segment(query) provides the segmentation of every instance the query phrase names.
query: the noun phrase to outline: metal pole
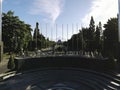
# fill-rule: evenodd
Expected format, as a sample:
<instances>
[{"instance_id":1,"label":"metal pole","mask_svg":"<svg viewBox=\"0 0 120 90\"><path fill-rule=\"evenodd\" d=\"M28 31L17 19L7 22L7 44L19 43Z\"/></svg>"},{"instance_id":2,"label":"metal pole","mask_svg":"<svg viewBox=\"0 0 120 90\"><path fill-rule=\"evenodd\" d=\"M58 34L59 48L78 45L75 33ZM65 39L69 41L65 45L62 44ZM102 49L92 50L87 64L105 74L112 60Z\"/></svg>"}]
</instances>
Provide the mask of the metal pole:
<instances>
[{"instance_id":1,"label":"metal pole","mask_svg":"<svg viewBox=\"0 0 120 90\"><path fill-rule=\"evenodd\" d=\"M41 51L42 49L42 24L41 26Z\"/></svg>"},{"instance_id":2,"label":"metal pole","mask_svg":"<svg viewBox=\"0 0 120 90\"><path fill-rule=\"evenodd\" d=\"M82 53L83 55L84 47L84 41L83 34L83 30L81 31L82 37Z\"/></svg>"},{"instance_id":3,"label":"metal pole","mask_svg":"<svg viewBox=\"0 0 120 90\"><path fill-rule=\"evenodd\" d=\"M47 47L47 23L46 25L46 49Z\"/></svg>"},{"instance_id":4,"label":"metal pole","mask_svg":"<svg viewBox=\"0 0 120 90\"><path fill-rule=\"evenodd\" d=\"M63 47L63 23L62 25L62 45ZM62 52L63 52L63 48L62 47Z\"/></svg>"},{"instance_id":5,"label":"metal pole","mask_svg":"<svg viewBox=\"0 0 120 90\"><path fill-rule=\"evenodd\" d=\"M74 31L74 25L72 23L72 52L74 48L74 42L73 44L74 39L73 35Z\"/></svg>"},{"instance_id":6,"label":"metal pole","mask_svg":"<svg viewBox=\"0 0 120 90\"><path fill-rule=\"evenodd\" d=\"M56 25L56 44L57 42L57 23Z\"/></svg>"},{"instance_id":7,"label":"metal pole","mask_svg":"<svg viewBox=\"0 0 120 90\"><path fill-rule=\"evenodd\" d=\"M53 29L52 31L53 28L51 26L51 42L53 39L52 35L53 37Z\"/></svg>"},{"instance_id":8,"label":"metal pole","mask_svg":"<svg viewBox=\"0 0 120 90\"><path fill-rule=\"evenodd\" d=\"M77 52L78 50L78 24L76 24L77 34Z\"/></svg>"},{"instance_id":9,"label":"metal pole","mask_svg":"<svg viewBox=\"0 0 120 90\"><path fill-rule=\"evenodd\" d=\"M62 25L62 42L63 40L63 23Z\"/></svg>"},{"instance_id":10,"label":"metal pole","mask_svg":"<svg viewBox=\"0 0 120 90\"><path fill-rule=\"evenodd\" d=\"M68 23L67 25L67 52L68 50Z\"/></svg>"}]
</instances>

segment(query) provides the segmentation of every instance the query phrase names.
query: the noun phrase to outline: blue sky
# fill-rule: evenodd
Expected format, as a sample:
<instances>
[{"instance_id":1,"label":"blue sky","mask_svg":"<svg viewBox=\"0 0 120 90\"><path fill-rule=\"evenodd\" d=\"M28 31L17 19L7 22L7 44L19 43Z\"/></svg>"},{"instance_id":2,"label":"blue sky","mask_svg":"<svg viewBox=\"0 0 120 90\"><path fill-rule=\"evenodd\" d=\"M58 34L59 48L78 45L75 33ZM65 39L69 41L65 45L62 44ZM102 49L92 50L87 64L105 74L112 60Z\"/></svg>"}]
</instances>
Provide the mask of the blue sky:
<instances>
[{"instance_id":1,"label":"blue sky","mask_svg":"<svg viewBox=\"0 0 120 90\"><path fill-rule=\"evenodd\" d=\"M54 40L56 40L56 37L59 39L60 38L63 40L67 40L65 39L70 38L73 33L77 33L79 28L80 29L83 25L85 27L89 25L90 17L93 16L96 23L96 26L100 20L104 25L106 23L108 19L112 17L116 17L118 12L118 0L3 0L2 4L2 8L3 12L6 12L10 10L14 11L14 14L18 16L19 16L20 19L31 25L33 30L34 30L36 21L37 22L39 22L39 27L42 33L46 36ZM67 36L67 23L68 25L68 38ZM63 25L63 36L62 33L62 23ZM57 25L57 32L56 31L56 23ZM52 34L51 35L51 30L54 33ZM57 34L57 36L56 36L56 32ZM46 27L47 25L47 29ZM72 29L73 27L73 31Z\"/></svg>"}]
</instances>

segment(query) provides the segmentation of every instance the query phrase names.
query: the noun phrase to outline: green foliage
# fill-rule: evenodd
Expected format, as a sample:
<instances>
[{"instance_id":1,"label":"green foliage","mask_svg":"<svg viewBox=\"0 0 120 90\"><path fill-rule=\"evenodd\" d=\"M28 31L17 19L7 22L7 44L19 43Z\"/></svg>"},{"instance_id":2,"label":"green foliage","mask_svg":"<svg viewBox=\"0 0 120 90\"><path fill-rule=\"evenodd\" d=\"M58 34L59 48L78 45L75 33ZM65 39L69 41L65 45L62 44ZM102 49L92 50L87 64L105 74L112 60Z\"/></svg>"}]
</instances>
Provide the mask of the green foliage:
<instances>
[{"instance_id":1,"label":"green foliage","mask_svg":"<svg viewBox=\"0 0 120 90\"><path fill-rule=\"evenodd\" d=\"M94 40L94 36L95 28L95 23L92 15L91 18L89 26L89 38L90 40Z\"/></svg>"},{"instance_id":2,"label":"green foliage","mask_svg":"<svg viewBox=\"0 0 120 90\"><path fill-rule=\"evenodd\" d=\"M79 33L75 34L67 41L62 44L66 47L67 47L68 50L76 50L93 51L97 50L99 52L103 52L102 54L106 57L116 57L117 53L118 37L118 18L113 18L109 19L107 23L103 25L105 29L102 35L102 26L101 22L96 26L95 27L95 22L93 16L91 16L89 27L83 28L80 31L79 29ZM2 18L2 39L4 43L4 51L7 52L20 52L22 48L23 49L28 51L29 50L34 50L36 47L37 45L37 49L47 48L54 45L55 43L54 41L50 41L49 38L48 38L41 34L38 27L35 28L33 36L33 41L32 39L31 30L32 32L31 26L27 24L25 24L25 22L20 20L18 16L14 16L14 12L10 11L6 12L8 13L3 13ZM10 61L12 64L12 57ZM37 40L37 44L36 42ZM14 68L14 65L13 66Z\"/></svg>"},{"instance_id":3,"label":"green foliage","mask_svg":"<svg viewBox=\"0 0 120 90\"><path fill-rule=\"evenodd\" d=\"M96 49L95 46L96 48L95 44L95 23L93 17L91 17L90 24L89 23L89 28L82 28L82 30L79 30L81 31L77 34L72 36L72 37L68 42L68 44L69 48L68 46L69 49L73 48L73 50L81 50L90 51L94 51ZM98 32L96 32L97 34L98 34ZM99 35L96 35L96 37L97 36Z\"/></svg>"},{"instance_id":4,"label":"green foliage","mask_svg":"<svg viewBox=\"0 0 120 90\"><path fill-rule=\"evenodd\" d=\"M14 16L14 12L10 11L6 12L8 13L3 13L2 18L2 39L4 43L4 51L7 52L12 52L10 51L15 52L19 52L21 48L22 48L26 49L28 45L29 41L33 40L32 39L31 30L32 32L31 26L27 24L24 23L24 21L21 21L18 16Z\"/></svg>"},{"instance_id":5,"label":"green foliage","mask_svg":"<svg viewBox=\"0 0 120 90\"><path fill-rule=\"evenodd\" d=\"M37 25L34 31L33 38L32 46L32 50L35 50L35 48L39 49L39 50L43 48L47 48L51 46L55 43L54 41L50 41L48 37L47 39L44 35L40 34L40 32L38 27Z\"/></svg>"},{"instance_id":6,"label":"green foliage","mask_svg":"<svg viewBox=\"0 0 120 90\"><path fill-rule=\"evenodd\" d=\"M118 37L118 18L112 18L108 20L107 24L104 25L104 29L105 28L103 35L104 33L104 52L105 56L111 57L112 54L112 57L117 57L116 54L117 56L117 52L115 51L117 51Z\"/></svg>"},{"instance_id":7,"label":"green foliage","mask_svg":"<svg viewBox=\"0 0 120 90\"><path fill-rule=\"evenodd\" d=\"M40 34L39 29L37 30L36 28L34 31L33 37L33 41L32 45L33 51L37 46L37 50L38 49L46 48L47 46L48 40L43 36L45 35ZM36 37L36 35L37 35L37 36Z\"/></svg>"},{"instance_id":8,"label":"green foliage","mask_svg":"<svg viewBox=\"0 0 120 90\"><path fill-rule=\"evenodd\" d=\"M81 36L82 38L81 33L80 31L78 34L74 34L71 38L71 39L66 42L64 42L64 46L66 46L68 50L73 51L71 50L76 51L83 49L82 48L82 40Z\"/></svg>"},{"instance_id":9,"label":"green foliage","mask_svg":"<svg viewBox=\"0 0 120 90\"><path fill-rule=\"evenodd\" d=\"M10 55L10 57L8 63L7 68L13 70L15 67L14 59L14 55Z\"/></svg>"},{"instance_id":10,"label":"green foliage","mask_svg":"<svg viewBox=\"0 0 120 90\"><path fill-rule=\"evenodd\" d=\"M100 24L96 26L95 37L95 49L100 52L102 51L102 41L101 37L102 27L101 22L98 23Z\"/></svg>"},{"instance_id":11,"label":"green foliage","mask_svg":"<svg viewBox=\"0 0 120 90\"><path fill-rule=\"evenodd\" d=\"M93 52L97 50L99 52L97 53L102 53L103 56L106 57L112 58L112 61L115 57L116 59L119 55L118 54L118 50L117 50L119 46L118 45L118 18L113 18L109 19L107 23L103 25L105 29L103 33L102 34L103 29L102 31L102 25L100 21L99 23L96 27L95 29L95 23L93 18L92 16L90 22L89 27L85 28L83 27L80 31L79 33L75 34L71 37L71 39L66 42L64 42L64 44L68 49L69 50L78 50L89 51L93 51Z\"/></svg>"}]
</instances>

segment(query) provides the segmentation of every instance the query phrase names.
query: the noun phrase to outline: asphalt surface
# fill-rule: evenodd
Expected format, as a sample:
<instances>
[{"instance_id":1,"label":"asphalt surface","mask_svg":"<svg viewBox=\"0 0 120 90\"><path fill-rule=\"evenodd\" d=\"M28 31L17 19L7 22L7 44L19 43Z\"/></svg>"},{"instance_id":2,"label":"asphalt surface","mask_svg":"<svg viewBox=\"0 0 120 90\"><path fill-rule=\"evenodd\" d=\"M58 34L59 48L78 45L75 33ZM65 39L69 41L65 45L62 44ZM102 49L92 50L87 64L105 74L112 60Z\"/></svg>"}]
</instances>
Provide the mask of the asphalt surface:
<instances>
[{"instance_id":1,"label":"asphalt surface","mask_svg":"<svg viewBox=\"0 0 120 90\"><path fill-rule=\"evenodd\" d=\"M44 69L22 72L16 74L16 72L12 78L10 78L6 79L1 82L0 83L0 90L120 90L120 74L116 74L112 73L108 74L102 74L97 72L84 70L67 69L61 68L63 69ZM5 72L9 71L9 69L7 69L7 64L9 59L8 58L4 58L0 64L0 74L1 74Z\"/></svg>"},{"instance_id":2,"label":"asphalt surface","mask_svg":"<svg viewBox=\"0 0 120 90\"><path fill-rule=\"evenodd\" d=\"M98 72L86 70L80 69L63 68L59 69L53 69L47 68L49 69L41 69L35 70L24 72L18 73L14 76L11 78L4 80L4 82L0 82L0 90L120 90L120 77L116 76L116 75L100 73Z\"/></svg>"}]
</instances>

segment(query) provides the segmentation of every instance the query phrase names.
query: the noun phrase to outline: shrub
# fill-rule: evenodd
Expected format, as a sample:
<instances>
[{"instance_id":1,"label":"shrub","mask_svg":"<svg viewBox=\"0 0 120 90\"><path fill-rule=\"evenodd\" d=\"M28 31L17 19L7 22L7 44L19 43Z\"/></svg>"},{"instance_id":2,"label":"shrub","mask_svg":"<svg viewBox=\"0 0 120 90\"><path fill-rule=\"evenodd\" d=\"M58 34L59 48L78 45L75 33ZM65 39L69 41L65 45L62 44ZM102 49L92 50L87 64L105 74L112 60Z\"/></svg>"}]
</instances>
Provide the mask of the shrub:
<instances>
[{"instance_id":1,"label":"shrub","mask_svg":"<svg viewBox=\"0 0 120 90\"><path fill-rule=\"evenodd\" d=\"M14 59L14 55L13 54L11 55L10 56L8 63L7 68L13 70L15 67Z\"/></svg>"}]
</instances>

